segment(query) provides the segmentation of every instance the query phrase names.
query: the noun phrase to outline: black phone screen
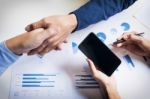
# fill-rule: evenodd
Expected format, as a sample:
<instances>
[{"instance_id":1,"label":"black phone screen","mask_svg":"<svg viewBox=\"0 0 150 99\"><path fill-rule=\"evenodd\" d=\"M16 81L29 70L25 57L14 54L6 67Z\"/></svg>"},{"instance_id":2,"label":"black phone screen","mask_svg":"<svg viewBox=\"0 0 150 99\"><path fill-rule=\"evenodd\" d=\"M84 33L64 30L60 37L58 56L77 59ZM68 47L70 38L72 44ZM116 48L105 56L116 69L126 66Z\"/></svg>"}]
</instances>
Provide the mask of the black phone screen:
<instances>
[{"instance_id":1,"label":"black phone screen","mask_svg":"<svg viewBox=\"0 0 150 99\"><path fill-rule=\"evenodd\" d=\"M78 47L79 47L79 48L88 58L92 60L97 67L104 73L109 76L111 76L112 73L116 70L119 65L120 65L121 61L106 45L93 33L90 33L81 43Z\"/></svg>"}]
</instances>

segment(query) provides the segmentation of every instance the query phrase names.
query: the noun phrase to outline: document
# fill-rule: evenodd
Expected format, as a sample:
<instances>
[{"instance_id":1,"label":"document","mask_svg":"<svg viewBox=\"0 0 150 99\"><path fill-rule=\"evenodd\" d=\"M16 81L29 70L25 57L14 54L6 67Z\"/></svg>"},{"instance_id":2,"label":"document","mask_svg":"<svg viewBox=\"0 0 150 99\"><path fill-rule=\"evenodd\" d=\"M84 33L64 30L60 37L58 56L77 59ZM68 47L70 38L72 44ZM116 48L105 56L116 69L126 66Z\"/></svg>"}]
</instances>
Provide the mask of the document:
<instances>
[{"instance_id":1,"label":"document","mask_svg":"<svg viewBox=\"0 0 150 99\"><path fill-rule=\"evenodd\" d=\"M150 76L150 70L147 66L145 60L141 57L134 55L127 51L123 49L117 49L112 47L111 44L119 37L125 32L134 31L132 30L137 30L137 32L146 32L145 28L141 24L134 20L132 16L127 16L126 15L127 19L123 19L124 13L111 18L107 21L103 21L87 28L72 34L68 39L68 44L63 45L63 51L52 51L42 57L38 57L37 55L32 56L28 56L24 55L13 65L12 76L9 99L101 99L101 95L100 91L102 87L94 80L91 74L88 64L87 64L85 55L78 49L78 46L83 39L91 32L94 32L98 37L101 40L121 59L122 63L113 74L116 78L117 82L117 85L119 93L123 99L138 99L139 97L149 99L144 97L150 97L150 89L149 85L150 79L149 74ZM116 20L117 17L117 22Z\"/></svg>"}]
</instances>

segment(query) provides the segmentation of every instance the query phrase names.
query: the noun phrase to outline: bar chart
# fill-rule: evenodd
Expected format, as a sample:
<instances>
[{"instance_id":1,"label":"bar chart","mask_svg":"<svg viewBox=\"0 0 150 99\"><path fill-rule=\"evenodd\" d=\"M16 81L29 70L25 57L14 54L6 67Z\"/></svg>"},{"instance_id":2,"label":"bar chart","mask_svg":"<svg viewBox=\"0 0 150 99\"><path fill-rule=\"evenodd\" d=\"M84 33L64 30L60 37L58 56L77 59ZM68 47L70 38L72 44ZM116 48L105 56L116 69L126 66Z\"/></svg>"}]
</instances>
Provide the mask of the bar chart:
<instances>
[{"instance_id":1,"label":"bar chart","mask_svg":"<svg viewBox=\"0 0 150 99\"><path fill-rule=\"evenodd\" d=\"M93 75L82 74L80 75L75 75L75 84L76 88L83 89L96 89L94 88L98 89L99 87L99 83L98 85L97 81L95 81L93 77L91 76Z\"/></svg>"},{"instance_id":2,"label":"bar chart","mask_svg":"<svg viewBox=\"0 0 150 99\"><path fill-rule=\"evenodd\" d=\"M56 77L56 74L23 74L22 77L22 87L56 87L54 86L55 82L56 81L50 79L53 77Z\"/></svg>"},{"instance_id":3,"label":"bar chart","mask_svg":"<svg viewBox=\"0 0 150 99\"><path fill-rule=\"evenodd\" d=\"M13 82L11 86L10 99L19 99L23 97L25 99L37 99L37 96L40 99L44 98L47 99L49 97L51 97L55 99L54 97L57 95L63 96L64 92L64 89L59 80L63 79L62 78L62 75L59 73L42 73L38 72L36 73L14 73L12 78L16 78L12 80L14 81Z\"/></svg>"}]
</instances>

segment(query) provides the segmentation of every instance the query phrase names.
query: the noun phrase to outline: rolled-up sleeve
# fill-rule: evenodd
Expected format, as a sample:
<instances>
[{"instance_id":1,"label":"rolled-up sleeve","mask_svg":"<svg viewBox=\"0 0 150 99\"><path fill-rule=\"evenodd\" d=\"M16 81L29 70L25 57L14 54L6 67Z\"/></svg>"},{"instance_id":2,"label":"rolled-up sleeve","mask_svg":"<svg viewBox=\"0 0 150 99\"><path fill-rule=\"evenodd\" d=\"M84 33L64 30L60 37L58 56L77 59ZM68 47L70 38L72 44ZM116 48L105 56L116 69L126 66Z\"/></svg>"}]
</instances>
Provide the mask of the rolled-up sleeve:
<instances>
[{"instance_id":1,"label":"rolled-up sleeve","mask_svg":"<svg viewBox=\"0 0 150 99\"><path fill-rule=\"evenodd\" d=\"M0 74L1 76L3 72L12 64L17 60L20 56L19 56L15 54L7 48L6 44L4 43L6 42L2 42L1 44L0 42Z\"/></svg>"}]
</instances>

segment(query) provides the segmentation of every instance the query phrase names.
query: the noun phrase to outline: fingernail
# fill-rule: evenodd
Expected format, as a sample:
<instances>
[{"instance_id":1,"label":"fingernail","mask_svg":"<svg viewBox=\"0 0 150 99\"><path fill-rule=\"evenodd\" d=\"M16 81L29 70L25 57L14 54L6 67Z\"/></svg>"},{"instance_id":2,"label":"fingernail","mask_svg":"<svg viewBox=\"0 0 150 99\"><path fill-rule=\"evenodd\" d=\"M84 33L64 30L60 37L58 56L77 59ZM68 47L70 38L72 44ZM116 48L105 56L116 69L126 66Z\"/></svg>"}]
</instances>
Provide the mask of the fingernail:
<instances>
[{"instance_id":1,"label":"fingernail","mask_svg":"<svg viewBox=\"0 0 150 99\"><path fill-rule=\"evenodd\" d=\"M117 44L117 47L121 47L123 45L121 44Z\"/></svg>"}]
</instances>

